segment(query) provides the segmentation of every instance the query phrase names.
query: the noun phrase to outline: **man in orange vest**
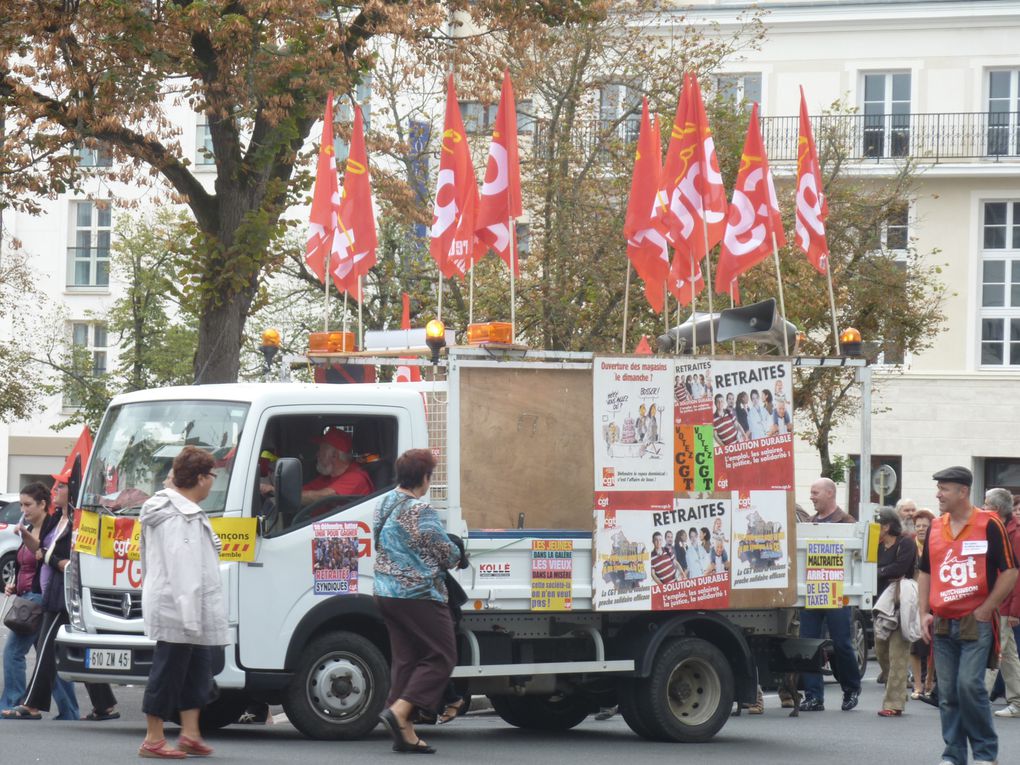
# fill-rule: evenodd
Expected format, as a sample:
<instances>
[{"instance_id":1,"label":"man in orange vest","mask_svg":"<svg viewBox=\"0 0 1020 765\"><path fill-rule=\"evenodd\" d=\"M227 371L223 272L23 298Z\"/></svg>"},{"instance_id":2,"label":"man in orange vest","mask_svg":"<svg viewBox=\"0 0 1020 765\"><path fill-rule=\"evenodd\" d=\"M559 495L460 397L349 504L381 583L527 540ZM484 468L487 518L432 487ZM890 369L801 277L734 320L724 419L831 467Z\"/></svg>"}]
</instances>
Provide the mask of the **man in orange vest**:
<instances>
[{"instance_id":1,"label":"man in orange vest","mask_svg":"<svg viewBox=\"0 0 1020 765\"><path fill-rule=\"evenodd\" d=\"M934 474L941 516L931 525L922 553L918 586L923 638L934 643L935 666L939 684L940 716L945 747L941 765L966 765L968 740L976 765L988 765L997 763L998 743L984 682L985 670L996 657L996 609L1013 588L1017 578L1016 560L1004 527L998 515L974 507L970 501L971 471L963 467L951 467Z\"/></svg>"}]
</instances>

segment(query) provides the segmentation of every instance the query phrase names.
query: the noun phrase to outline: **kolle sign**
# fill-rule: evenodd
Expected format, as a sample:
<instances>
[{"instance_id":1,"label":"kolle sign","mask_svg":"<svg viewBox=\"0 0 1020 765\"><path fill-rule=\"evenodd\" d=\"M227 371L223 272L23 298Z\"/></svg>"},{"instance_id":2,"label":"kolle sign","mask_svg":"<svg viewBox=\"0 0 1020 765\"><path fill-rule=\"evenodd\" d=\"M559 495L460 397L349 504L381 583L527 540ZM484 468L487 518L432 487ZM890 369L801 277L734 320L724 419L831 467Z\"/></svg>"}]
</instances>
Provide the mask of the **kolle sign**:
<instances>
[{"instance_id":1,"label":"kolle sign","mask_svg":"<svg viewBox=\"0 0 1020 765\"><path fill-rule=\"evenodd\" d=\"M102 515L86 511L76 512L73 547L76 552L117 560L139 561L140 557L140 544L141 526L137 518ZM227 562L249 562L255 560L256 536L256 520L249 518L210 518L210 524L222 543L220 560Z\"/></svg>"}]
</instances>

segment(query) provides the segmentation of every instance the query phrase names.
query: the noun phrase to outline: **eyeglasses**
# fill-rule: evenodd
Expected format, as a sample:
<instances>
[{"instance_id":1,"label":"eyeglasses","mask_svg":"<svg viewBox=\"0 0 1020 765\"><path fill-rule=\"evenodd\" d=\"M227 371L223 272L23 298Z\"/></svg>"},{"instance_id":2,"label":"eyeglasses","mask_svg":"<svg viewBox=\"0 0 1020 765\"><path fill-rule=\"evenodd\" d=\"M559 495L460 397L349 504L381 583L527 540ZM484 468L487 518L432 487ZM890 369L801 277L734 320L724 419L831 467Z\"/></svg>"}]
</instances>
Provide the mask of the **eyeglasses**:
<instances>
[{"instance_id":1,"label":"eyeglasses","mask_svg":"<svg viewBox=\"0 0 1020 765\"><path fill-rule=\"evenodd\" d=\"M214 479L218 476L214 473L215 472L210 471L202 474L202 475L210 477Z\"/></svg>"}]
</instances>

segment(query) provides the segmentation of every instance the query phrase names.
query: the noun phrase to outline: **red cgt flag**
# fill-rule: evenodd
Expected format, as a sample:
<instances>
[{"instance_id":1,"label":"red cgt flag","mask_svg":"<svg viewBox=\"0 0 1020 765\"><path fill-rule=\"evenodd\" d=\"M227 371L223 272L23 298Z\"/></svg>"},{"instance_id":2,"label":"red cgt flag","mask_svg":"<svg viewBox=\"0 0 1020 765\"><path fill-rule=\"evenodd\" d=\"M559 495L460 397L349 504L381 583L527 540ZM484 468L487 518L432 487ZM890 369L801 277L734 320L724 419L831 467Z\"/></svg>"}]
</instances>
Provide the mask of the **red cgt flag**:
<instances>
[{"instance_id":1,"label":"red cgt flag","mask_svg":"<svg viewBox=\"0 0 1020 765\"><path fill-rule=\"evenodd\" d=\"M332 271L339 255L338 216L340 199L335 158L333 130L333 94L330 90L327 99L309 222L309 231L306 246L306 262L309 268L320 280L325 281L326 263L330 262L327 270Z\"/></svg>"},{"instance_id":2,"label":"red cgt flag","mask_svg":"<svg viewBox=\"0 0 1020 765\"><path fill-rule=\"evenodd\" d=\"M655 313L660 313L664 306L663 286L669 274L668 230L662 220L655 217L656 200L660 182L661 168L661 144L658 138L658 131L651 126L647 97L643 102L643 109L630 193L625 221L624 232L627 242L627 253L637 272L644 282L646 296Z\"/></svg>"},{"instance_id":3,"label":"red cgt flag","mask_svg":"<svg viewBox=\"0 0 1020 765\"><path fill-rule=\"evenodd\" d=\"M421 380L420 371L419 366L401 365L396 368L394 382L417 382ZM408 330L411 328L410 319L410 299L408 293L404 292L402 295L402 310L401 329Z\"/></svg>"},{"instance_id":4,"label":"red cgt flag","mask_svg":"<svg viewBox=\"0 0 1020 765\"><path fill-rule=\"evenodd\" d=\"M476 222L476 235L483 246L492 248L507 265L511 265L511 248L510 221L521 216L522 210L516 112L511 80L507 69L504 73L501 95L489 151L485 180L481 190L480 202ZM515 274L520 271L514 236L512 260Z\"/></svg>"},{"instance_id":5,"label":"red cgt flag","mask_svg":"<svg viewBox=\"0 0 1020 765\"><path fill-rule=\"evenodd\" d=\"M758 105L754 103L747 131L741 162L733 192L716 272L715 292L734 294L734 301L739 303L739 292L733 288L737 277L771 255L773 251L773 234L778 247L784 246L785 240L775 189L759 127Z\"/></svg>"},{"instance_id":6,"label":"red cgt flag","mask_svg":"<svg viewBox=\"0 0 1020 765\"><path fill-rule=\"evenodd\" d=\"M697 80L693 75L687 74L674 121L664 172L663 194L667 204L662 213L670 229L676 249L671 269L671 289L682 302L688 303L703 287L700 265L709 250L721 240L725 228L726 206L725 194L711 133Z\"/></svg>"},{"instance_id":7,"label":"red cgt flag","mask_svg":"<svg viewBox=\"0 0 1020 765\"><path fill-rule=\"evenodd\" d=\"M828 206L824 196L821 172L807 110L803 88L801 88L800 123L798 146L795 235L797 244L817 271L824 275L828 269L829 251L826 238L825 223L828 216Z\"/></svg>"},{"instance_id":8,"label":"red cgt flag","mask_svg":"<svg viewBox=\"0 0 1020 765\"><path fill-rule=\"evenodd\" d=\"M443 275L447 277L464 275L473 265L476 253L475 221L479 203L479 192L454 85L453 74L448 79L447 100L431 236L431 253Z\"/></svg>"},{"instance_id":9,"label":"red cgt flag","mask_svg":"<svg viewBox=\"0 0 1020 765\"><path fill-rule=\"evenodd\" d=\"M377 238L362 114L360 106L355 105L354 123L349 155L346 162L343 191L339 208L339 236L341 253L334 271L334 281L339 289L347 292L360 301L359 277L366 275L376 261Z\"/></svg>"}]
</instances>

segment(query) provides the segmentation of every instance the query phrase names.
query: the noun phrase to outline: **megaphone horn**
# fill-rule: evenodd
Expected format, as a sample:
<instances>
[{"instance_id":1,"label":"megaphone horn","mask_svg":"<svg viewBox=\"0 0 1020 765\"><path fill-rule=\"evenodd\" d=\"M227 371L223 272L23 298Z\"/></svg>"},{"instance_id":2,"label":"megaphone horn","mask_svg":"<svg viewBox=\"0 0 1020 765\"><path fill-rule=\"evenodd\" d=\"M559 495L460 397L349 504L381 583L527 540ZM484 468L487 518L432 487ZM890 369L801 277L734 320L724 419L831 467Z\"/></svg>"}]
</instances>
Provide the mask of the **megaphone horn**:
<instances>
[{"instance_id":1,"label":"megaphone horn","mask_svg":"<svg viewBox=\"0 0 1020 765\"><path fill-rule=\"evenodd\" d=\"M716 337L717 341L741 340L772 346L780 350L784 348L783 332L786 331L786 339L791 349L795 347L797 336L797 329L793 324L782 319L778 314L776 300L772 298L749 305L721 310Z\"/></svg>"}]
</instances>

